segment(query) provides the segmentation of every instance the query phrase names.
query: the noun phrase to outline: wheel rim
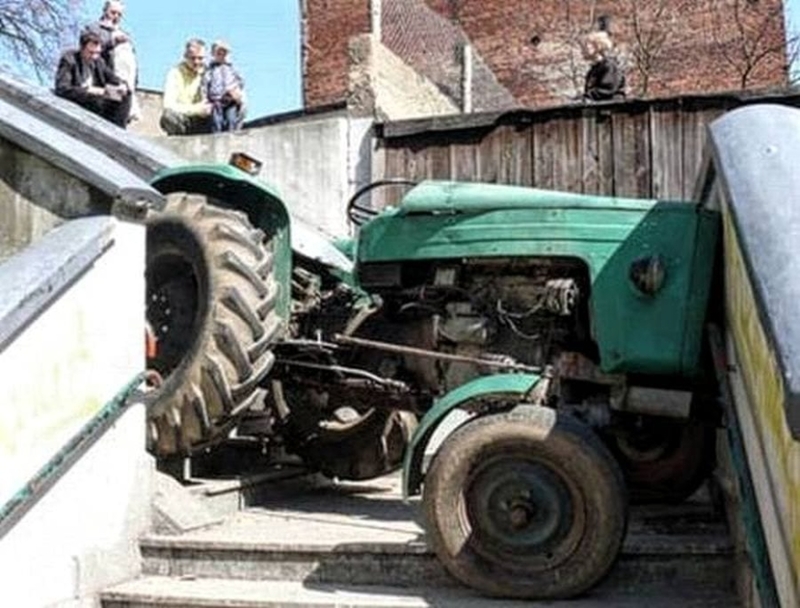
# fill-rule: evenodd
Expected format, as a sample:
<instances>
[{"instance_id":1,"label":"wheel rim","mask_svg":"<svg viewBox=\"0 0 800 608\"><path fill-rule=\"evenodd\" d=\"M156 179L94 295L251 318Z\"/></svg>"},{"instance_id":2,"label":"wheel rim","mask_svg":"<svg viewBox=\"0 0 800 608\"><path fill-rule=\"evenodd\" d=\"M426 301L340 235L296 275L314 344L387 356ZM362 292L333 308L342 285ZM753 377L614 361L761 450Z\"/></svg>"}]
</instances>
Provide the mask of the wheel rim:
<instances>
[{"instance_id":1,"label":"wheel rim","mask_svg":"<svg viewBox=\"0 0 800 608\"><path fill-rule=\"evenodd\" d=\"M579 494L558 469L549 463L524 455L502 454L487 459L471 473L464 495L464 513L471 533L469 542L475 551L491 562L501 564L504 568L535 569L551 568L567 559L575 549L584 531L585 519Z\"/></svg>"},{"instance_id":2,"label":"wheel rim","mask_svg":"<svg viewBox=\"0 0 800 608\"><path fill-rule=\"evenodd\" d=\"M192 345L200 317L198 284L196 274L191 263L180 255L168 253L158 256L148 267L146 319L152 328L157 343L156 356L147 360L148 368L156 370L165 377L177 368Z\"/></svg>"}]
</instances>

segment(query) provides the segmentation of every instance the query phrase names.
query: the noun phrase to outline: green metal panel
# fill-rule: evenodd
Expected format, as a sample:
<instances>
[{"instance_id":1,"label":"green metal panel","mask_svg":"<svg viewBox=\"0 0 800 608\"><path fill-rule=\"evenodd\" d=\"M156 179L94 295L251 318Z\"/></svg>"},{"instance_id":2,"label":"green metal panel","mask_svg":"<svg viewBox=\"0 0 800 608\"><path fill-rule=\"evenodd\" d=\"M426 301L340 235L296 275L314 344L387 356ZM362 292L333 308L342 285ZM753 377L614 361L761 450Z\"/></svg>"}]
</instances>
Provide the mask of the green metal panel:
<instances>
[{"instance_id":1,"label":"green metal panel","mask_svg":"<svg viewBox=\"0 0 800 608\"><path fill-rule=\"evenodd\" d=\"M572 257L585 262L592 285L590 307L593 334L600 348L601 368L607 372L670 374L693 374L698 363L698 345L706 309L719 215L687 203L586 196L498 185L427 182L410 191L400 207L389 209L362 227L356 253L357 263L493 257ZM631 262L657 255L666 265L666 278L662 289L652 297L639 293L629 279Z\"/></svg>"},{"instance_id":2,"label":"green metal panel","mask_svg":"<svg viewBox=\"0 0 800 608\"><path fill-rule=\"evenodd\" d=\"M336 249L343 253L348 259L353 260L356 246L356 242L353 238L349 237L341 237L333 240L332 243Z\"/></svg>"},{"instance_id":3,"label":"green metal panel","mask_svg":"<svg viewBox=\"0 0 800 608\"><path fill-rule=\"evenodd\" d=\"M643 218L592 278L592 295L591 302L593 333L600 349L602 369L607 372L694 375L699 373L699 354L710 287L719 216L683 203L657 203ZM628 276L633 261L657 254L664 263L666 273L663 286L656 294L649 296L639 293Z\"/></svg>"},{"instance_id":4,"label":"green metal panel","mask_svg":"<svg viewBox=\"0 0 800 608\"><path fill-rule=\"evenodd\" d=\"M406 194L399 209L401 214L464 212L474 212L503 209L527 208L536 207L540 208L591 207L599 204L606 208L640 210L646 210L652 205L652 201L639 199L602 197L523 187L471 182L454 182L430 180L421 183Z\"/></svg>"},{"instance_id":5,"label":"green metal panel","mask_svg":"<svg viewBox=\"0 0 800 608\"><path fill-rule=\"evenodd\" d=\"M403 478L403 492L405 497L418 493L422 480L422 466L425 450L436 429L453 410L466 407L474 400L490 396L507 397L518 401L533 388L539 380L539 376L534 374L495 374L474 379L454 389L435 402L433 406L423 417L404 455Z\"/></svg>"},{"instance_id":6,"label":"green metal panel","mask_svg":"<svg viewBox=\"0 0 800 608\"><path fill-rule=\"evenodd\" d=\"M251 223L272 237L275 275L280 294L276 303L279 316L288 321L290 313L291 298L290 289L292 255L290 241L290 222L287 210L275 189L232 166L221 164L179 166L163 170L156 174L151 184L162 193L183 192L200 194L213 198L225 207L246 213Z\"/></svg>"},{"instance_id":7,"label":"green metal panel","mask_svg":"<svg viewBox=\"0 0 800 608\"><path fill-rule=\"evenodd\" d=\"M719 213L703 210L698 217L697 231L691 280L687 295L692 304L686 307L686 319L682 357L687 375L693 365L699 366L701 346L707 320L707 310L712 288L718 248L721 232L721 217Z\"/></svg>"}]
</instances>

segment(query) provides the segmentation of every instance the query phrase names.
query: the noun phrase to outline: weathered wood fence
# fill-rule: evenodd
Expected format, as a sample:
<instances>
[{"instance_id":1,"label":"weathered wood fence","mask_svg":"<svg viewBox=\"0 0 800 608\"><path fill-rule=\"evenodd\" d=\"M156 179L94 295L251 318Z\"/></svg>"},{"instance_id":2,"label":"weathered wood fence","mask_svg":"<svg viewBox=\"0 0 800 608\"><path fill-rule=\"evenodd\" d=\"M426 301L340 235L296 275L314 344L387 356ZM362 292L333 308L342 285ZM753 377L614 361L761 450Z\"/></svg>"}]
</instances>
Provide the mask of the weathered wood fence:
<instances>
[{"instance_id":1,"label":"weathered wood fence","mask_svg":"<svg viewBox=\"0 0 800 608\"><path fill-rule=\"evenodd\" d=\"M632 101L593 105L575 105L539 110L520 110L502 114L477 114L388 123L378 126L375 177L400 177L418 180L429 178L503 183L593 194L683 200L691 197L702 158L707 124L729 109L751 103L774 103L800 105L800 94L789 93L764 95L721 95Z\"/></svg>"}]
</instances>

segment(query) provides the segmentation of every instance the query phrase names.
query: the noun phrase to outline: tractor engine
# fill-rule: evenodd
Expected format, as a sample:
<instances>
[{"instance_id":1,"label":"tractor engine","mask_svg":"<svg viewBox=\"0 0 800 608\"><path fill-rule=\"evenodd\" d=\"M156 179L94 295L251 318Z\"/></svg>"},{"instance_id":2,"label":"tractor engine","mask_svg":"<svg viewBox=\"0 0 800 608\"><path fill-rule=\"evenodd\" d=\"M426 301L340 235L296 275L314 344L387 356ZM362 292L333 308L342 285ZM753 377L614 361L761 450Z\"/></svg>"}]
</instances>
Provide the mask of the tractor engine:
<instances>
[{"instance_id":1,"label":"tractor engine","mask_svg":"<svg viewBox=\"0 0 800 608\"><path fill-rule=\"evenodd\" d=\"M588 332L588 304L589 283L587 270L580 262L569 259L480 258L472 259L365 265L360 269L360 281L365 288L382 299L381 310L370 318L355 335L455 355L463 359L433 359L399 353L381 359L382 371L402 376L409 375L420 385L435 394L444 393L477 376L492 371L492 362L540 367L552 362L563 350L578 351L591 359L597 354Z\"/></svg>"},{"instance_id":2,"label":"tractor engine","mask_svg":"<svg viewBox=\"0 0 800 608\"><path fill-rule=\"evenodd\" d=\"M588 272L580 262L566 259L477 258L473 259L367 264L359 266L359 289L339 280L310 259L297 260L293 272L291 337L275 346L276 360L266 408L290 452L300 455L304 462L333 478L368 479L397 468L419 417L429 410L434 399L480 375L514 371L537 371L565 350L578 350L589 358L596 350L588 336Z\"/></svg>"}]
</instances>

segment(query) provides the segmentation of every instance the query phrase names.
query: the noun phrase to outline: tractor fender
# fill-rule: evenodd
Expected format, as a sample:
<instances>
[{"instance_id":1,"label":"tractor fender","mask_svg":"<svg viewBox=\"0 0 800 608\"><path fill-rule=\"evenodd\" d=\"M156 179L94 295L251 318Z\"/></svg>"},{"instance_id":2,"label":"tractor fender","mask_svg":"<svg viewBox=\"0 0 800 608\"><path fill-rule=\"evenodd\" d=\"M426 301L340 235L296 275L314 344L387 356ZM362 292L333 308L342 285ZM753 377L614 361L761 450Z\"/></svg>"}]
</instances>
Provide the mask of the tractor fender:
<instances>
[{"instance_id":1,"label":"tractor fender","mask_svg":"<svg viewBox=\"0 0 800 608\"><path fill-rule=\"evenodd\" d=\"M540 376L533 374L514 374L506 373L479 377L458 387L436 400L432 408L425 414L412 438L404 456L403 471L403 496L407 498L419 492L424 476L424 461L429 445L439 445L461 426L474 417L491 413L500 409L499 403L494 409L487 397L507 399L506 403L521 403L529 392L540 380ZM452 424L443 424L449 420Z\"/></svg>"},{"instance_id":2,"label":"tractor fender","mask_svg":"<svg viewBox=\"0 0 800 608\"><path fill-rule=\"evenodd\" d=\"M183 191L212 197L228 208L244 212L253 225L271 234L277 229L286 229L288 238L289 215L285 205L274 188L233 166L224 164L188 164L160 170L151 180L151 185L163 194Z\"/></svg>"},{"instance_id":3,"label":"tractor fender","mask_svg":"<svg viewBox=\"0 0 800 608\"><path fill-rule=\"evenodd\" d=\"M268 185L228 165L184 165L160 171L152 181L152 185L163 194L179 191L186 191L215 197L231 208L247 213L252 224L269 233L276 228L291 225L290 246L295 252L347 273L353 273L353 262L332 242L333 238L288 212L277 191ZM277 220L278 226L265 224L274 224Z\"/></svg>"}]
</instances>

